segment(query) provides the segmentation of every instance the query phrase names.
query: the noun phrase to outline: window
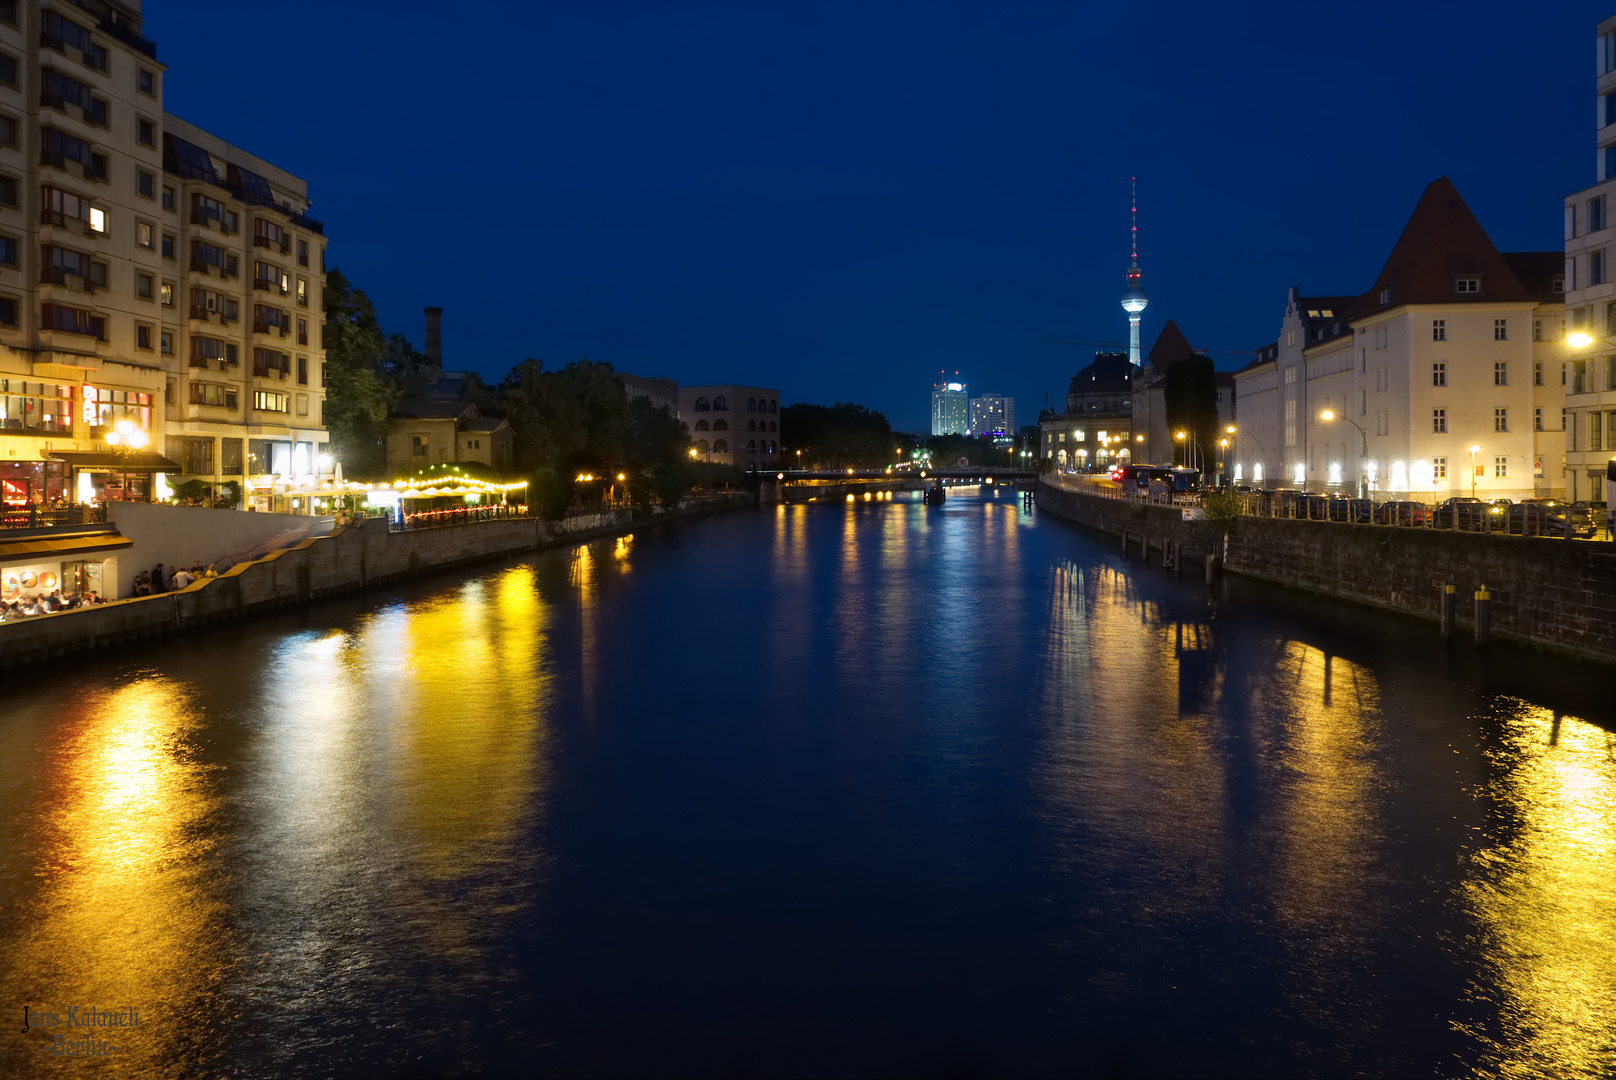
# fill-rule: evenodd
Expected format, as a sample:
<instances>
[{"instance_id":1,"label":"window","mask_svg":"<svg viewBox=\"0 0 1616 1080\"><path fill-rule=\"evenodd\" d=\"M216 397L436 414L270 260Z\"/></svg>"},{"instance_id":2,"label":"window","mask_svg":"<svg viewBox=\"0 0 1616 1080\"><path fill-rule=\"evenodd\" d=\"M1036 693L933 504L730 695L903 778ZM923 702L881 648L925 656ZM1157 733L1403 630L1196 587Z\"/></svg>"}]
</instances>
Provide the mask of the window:
<instances>
[{"instance_id":1,"label":"window","mask_svg":"<svg viewBox=\"0 0 1616 1080\"><path fill-rule=\"evenodd\" d=\"M191 437L179 440L182 447L181 457L183 473L189 475L211 475L213 471L213 455L214 441L212 437L202 438Z\"/></svg>"},{"instance_id":2,"label":"window","mask_svg":"<svg viewBox=\"0 0 1616 1080\"><path fill-rule=\"evenodd\" d=\"M1433 418L1433 433L1442 434L1447 432L1447 425L1445 409L1434 409L1432 414Z\"/></svg>"},{"instance_id":3,"label":"window","mask_svg":"<svg viewBox=\"0 0 1616 1080\"><path fill-rule=\"evenodd\" d=\"M284 337L290 333L290 318L286 313L277 308L264 305L254 304L254 332L263 334L278 333Z\"/></svg>"},{"instance_id":4,"label":"window","mask_svg":"<svg viewBox=\"0 0 1616 1080\"><path fill-rule=\"evenodd\" d=\"M101 340L106 340L106 319L89 311L55 304L43 304L42 309L42 329L85 335Z\"/></svg>"},{"instance_id":5,"label":"window","mask_svg":"<svg viewBox=\"0 0 1616 1080\"><path fill-rule=\"evenodd\" d=\"M159 299L163 306L174 306L175 300L175 287L173 283L169 282L162 282L159 288Z\"/></svg>"},{"instance_id":6,"label":"window","mask_svg":"<svg viewBox=\"0 0 1616 1080\"><path fill-rule=\"evenodd\" d=\"M175 258L175 236L168 234L163 234L161 244L161 253L164 258L172 259Z\"/></svg>"},{"instance_id":7,"label":"window","mask_svg":"<svg viewBox=\"0 0 1616 1080\"><path fill-rule=\"evenodd\" d=\"M429 440L427 435L411 435L411 452L413 457L426 457L428 454L428 446Z\"/></svg>"},{"instance_id":8,"label":"window","mask_svg":"<svg viewBox=\"0 0 1616 1080\"><path fill-rule=\"evenodd\" d=\"M0 297L0 324L15 327L19 324L20 305L16 299L7 297Z\"/></svg>"},{"instance_id":9,"label":"window","mask_svg":"<svg viewBox=\"0 0 1616 1080\"><path fill-rule=\"evenodd\" d=\"M1494 386L1508 386L1508 363L1500 361L1494 363Z\"/></svg>"},{"instance_id":10,"label":"window","mask_svg":"<svg viewBox=\"0 0 1616 1080\"><path fill-rule=\"evenodd\" d=\"M303 318L297 318L297 344L304 346L308 345L308 341L307 320Z\"/></svg>"},{"instance_id":11,"label":"window","mask_svg":"<svg viewBox=\"0 0 1616 1080\"><path fill-rule=\"evenodd\" d=\"M1534 431L1543 431L1542 412L1542 407L1534 408Z\"/></svg>"},{"instance_id":12,"label":"window","mask_svg":"<svg viewBox=\"0 0 1616 1080\"><path fill-rule=\"evenodd\" d=\"M1605 270L1605 253L1602 249L1588 253L1588 286L1602 285L1606 281Z\"/></svg>"},{"instance_id":13,"label":"window","mask_svg":"<svg viewBox=\"0 0 1616 1080\"><path fill-rule=\"evenodd\" d=\"M136 324L136 349L152 350L154 330L150 325L142 324Z\"/></svg>"},{"instance_id":14,"label":"window","mask_svg":"<svg viewBox=\"0 0 1616 1080\"><path fill-rule=\"evenodd\" d=\"M728 430L729 426L726 419L718 419L713 422L713 430L717 431L724 430Z\"/></svg>"},{"instance_id":15,"label":"window","mask_svg":"<svg viewBox=\"0 0 1616 1080\"><path fill-rule=\"evenodd\" d=\"M284 253L290 251L290 243L289 236L285 230L275 222L260 217L255 219L255 227L254 242L255 246L276 249Z\"/></svg>"},{"instance_id":16,"label":"window","mask_svg":"<svg viewBox=\"0 0 1616 1080\"><path fill-rule=\"evenodd\" d=\"M709 400L705 397L698 397L693 404L693 411L711 411L711 406Z\"/></svg>"},{"instance_id":17,"label":"window","mask_svg":"<svg viewBox=\"0 0 1616 1080\"><path fill-rule=\"evenodd\" d=\"M176 206L176 197L174 189L166 186L162 189L161 205L163 209L167 211L173 211Z\"/></svg>"},{"instance_id":18,"label":"window","mask_svg":"<svg viewBox=\"0 0 1616 1080\"><path fill-rule=\"evenodd\" d=\"M41 133L41 153L40 164L61 168L69 161L79 164L84 178L88 180L107 180L107 160L105 155L95 153L89 143L54 128L42 128Z\"/></svg>"},{"instance_id":19,"label":"window","mask_svg":"<svg viewBox=\"0 0 1616 1080\"><path fill-rule=\"evenodd\" d=\"M18 205L18 187L17 182L14 178L7 176L0 176L0 204L14 206Z\"/></svg>"},{"instance_id":20,"label":"window","mask_svg":"<svg viewBox=\"0 0 1616 1080\"><path fill-rule=\"evenodd\" d=\"M0 114L0 145L16 147L18 140L18 125L16 119L8 115Z\"/></svg>"},{"instance_id":21,"label":"window","mask_svg":"<svg viewBox=\"0 0 1616 1080\"><path fill-rule=\"evenodd\" d=\"M1508 336L1507 319L1494 319L1494 341L1504 341L1508 340Z\"/></svg>"},{"instance_id":22,"label":"window","mask_svg":"<svg viewBox=\"0 0 1616 1080\"><path fill-rule=\"evenodd\" d=\"M1587 205L1587 224L1589 233L1604 229L1603 214L1603 197L1598 197L1589 201ZM1609 114L1611 103L1610 98L1607 94L1606 103L1606 110Z\"/></svg>"},{"instance_id":23,"label":"window","mask_svg":"<svg viewBox=\"0 0 1616 1080\"><path fill-rule=\"evenodd\" d=\"M1462 277L1457 279L1456 287L1456 291L1461 294L1475 294L1480 292L1480 279L1476 277Z\"/></svg>"},{"instance_id":24,"label":"window","mask_svg":"<svg viewBox=\"0 0 1616 1080\"><path fill-rule=\"evenodd\" d=\"M137 69L137 91L143 94L155 96L155 74L147 69Z\"/></svg>"},{"instance_id":25,"label":"window","mask_svg":"<svg viewBox=\"0 0 1616 1080\"><path fill-rule=\"evenodd\" d=\"M1495 432L1508 432L1508 427L1507 408L1499 407L1494 409L1494 428Z\"/></svg>"},{"instance_id":26,"label":"window","mask_svg":"<svg viewBox=\"0 0 1616 1080\"><path fill-rule=\"evenodd\" d=\"M13 25L17 25L16 10L16 0L0 0L0 19Z\"/></svg>"},{"instance_id":27,"label":"window","mask_svg":"<svg viewBox=\"0 0 1616 1080\"><path fill-rule=\"evenodd\" d=\"M1432 364L1432 385L1435 387L1445 387L1447 384L1445 362L1437 362Z\"/></svg>"},{"instance_id":28,"label":"window","mask_svg":"<svg viewBox=\"0 0 1616 1080\"><path fill-rule=\"evenodd\" d=\"M0 264L16 266L18 257L18 245L16 240L10 237L0 236Z\"/></svg>"},{"instance_id":29,"label":"window","mask_svg":"<svg viewBox=\"0 0 1616 1080\"><path fill-rule=\"evenodd\" d=\"M221 458L221 475L241 475L243 470L243 440L239 438L222 438L220 442ZM233 402L228 407L233 409L235 406Z\"/></svg>"},{"instance_id":30,"label":"window","mask_svg":"<svg viewBox=\"0 0 1616 1080\"><path fill-rule=\"evenodd\" d=\"M1507 477L1507 458L1502 456L1495 457L1494 474L1495 477Z\"/></svg>"},{"instance_id":31,"label":"window","mask_svg":"<svg viewBox=\"0 0 1616 1080\"><path fill-rule=\"evenodd\" d=\"M1379 300L1380 304L1384 305L1390 303L1390 289L1380 291Z\"/></svg>"},{"instance_id":32,"label":"window","mask_svg":"<svg viewBox=\"0 0 1616 1080\"><path fill-rule=\"evenodd\" d=\"M222 278L231 278L237 276L238 268L237 257L216 246L199 241L193 241L191 247L190 270L208 273L210 267L216 268Z\"/></svg>"},{"instance_id":33,"label":"window","mask_svg":"<svg viewBox=\"0 0 1616 1080\"><path fill-rule=\"evenodd\" d=\"M714 452L724 453L729 451L729 447L726 439L719 439L714 442L713 447Z\"/></svg>"},{"instance_id":34,"label":"window","mask_svg":"<svg viewBox=\"0 0 1616 1080\"><path fill-rule=\"evenodd\" d=\"M1432 340L1440 342L1447 340L1445 320L1433 320L1432 327Z\"/></svg>"},{"instance_id":35,"label":"window","mask_svg":"<svg viewBox=\"0 0 1616 1080\"><path fill-rule=\"evenodd\" d=\"M154 246L154 229L149 223L136 221L136 241L138 246L149 249Z\"/></svg>"},{"instance_id":36,"label":"window","mask_svg":"<svg viewBox=\"0 0 1616 1080\"><path fill-rule=\"evenodd\" d=\"M289 398L287 394L264 391L256 391L254 406L258 411L284 413L289 412Z\"/></svg>"},{"instance_id":37,"label":"window","mask_svg":"<svg viewBox=\"0 0 1616 1080\"><path fill-rule=\"evenodd\" d=\"M296 362L296 380L299 385L307 385L308 381L308 362L306 356L298 356Z\"/></svg>"},{"instance_id":38,"label":"window","mask_svg":"<svg viewBox=\"0 0 1616 1080\"><path fill-rule=\"evenodd\" d=\"M272 372L283 378L290 374L290 356L279 351L263 348L254 348L253 375L267 378Z\"/></svg>"},{"instance_id":39,"label":"window","mask_svg":"<svg viewBox=\"0 0 1616 1080\"><path fill-rule=\"evenodd\" d=\"M255 271L254 288L278 293L286 296L290 291L290 277L286 272L271 264L263 262L255 262Z\"/></svg>"},{"instance_id":40,"label":"window","mask_svg":"<svg viewBox=\"0 0 1616 1080\"><path fill-rule=\"evenodd\" d=\"M154 174L139 170L137 174L137 191L139 195L148 198L155 198L156 183Z\"/></svg>"},{"instance_id":41,"label":"window","mask_svg":"<svg viewBox=\"0 0 1616 1080\"><path fill-rule=\"evenodd\" d=\"M137 120L137 141L143 145L150 147L155 145L155 125L150 121L142 118Z\"/></svg>"},{"instance_id":42,"label":"window","mask_svg":"<svg viewBox=\"0 0 1616 1080\"><path fill-rule=\"evenodd\" d=\"M11 56L4 54L0 54L0 82L13 86L17 86L17 61Z\"/></svg>"},{"instance_id":43,"label":"window","mask_svg":"<svg viewBox=\"0 0 1616 1080\"><path fill-rule=\"evenodd\" d=\"M297 242L297 257L299 266L306 267L309 265L309 259L308 244L306 240L300 238Z\"/></svg>"},{"instance_id":44,"label":"window","mask_svg":"<svg viewBox=\"0 0 1616 1080\"><path fill-rule=\"evenodd\" d=\"M161 355L170 356L174 355L173 333L170 331L164 331L159 334L160 349Z\"/></svg>"},{"instance_id":45,"label":"window","mask_svg":"<svg viewBox=\"0 0 1616 1080\"><path fill-rule=\"evenodd\" d=\"M68 284L65 278L76 277L81 279L80 286L87 291L106 287L108 264L93 261L87 254L51 245L41 247L42 264L41 269L41 281L56 284Z\"/></svg>"},{"instance_id":46,"label":"window","mask_svg":"<svg viewBox=\"0 0 1616 1080\"><path fill-rule=\"evenodd\" d=\"M136 273L136 293L138 298L150 300L154 298L154 281L151 275L142 273Z\"/></svg>"},{"instance_id":47,"label":"window","mask_svg":"<svg viewBox=\"0 0 1616 1080\"><path fill-rule=\"evenodd\" d=\"M71 47L77 50L86 66L105 72L107 68L107 54L104 48L95 43L87 30L51 11L45 11L41 41L41 48L49 48L65 54L67 48Z\"/></svg>"},{"instance_id":48,"label":"window","mask_svg":"<svg viewBox=\"0 0 1616 1080\"><path fill-rule=\"evenodd\" d=\"M208 360L217 360L221 367L238 364L239 360L236 344L205 336L192 336L191 367L209 367Z\"/></svg>"},{"instance_id":49,"label":"window","mask_svg":"<svg viewBox=\"0 0 1616 1080\"><path fill-rule=\"evenodd\" d=\"M236 409L238 404L237 390L235 387L213 384L192 382L190 386L191 395L190 400L191 404L226 408L232 410ZM236 440L239 452L239 440Z\"/></svg>"},{"instance_id":50,"label":"window","mask_svg":"<svg viewBox=\"0 0 1616 1080\"><path fill-rule=\"evenodd\" d=\"M308 300L308 280L302 277L298 277L296 287L296 297L298 305L307 306Z\"/></svg>"},{"instance_id":51,"label":"window","mask_svg":"<svg viewBox=\"0 0 1616 1080\"><path fill-rule=\"evenodd\" d=\"M1367 390L1360 389L1360 416L1367 415Z\"/></svg>"},{"instance_id":52,"label":"window","mask_svg":"<svg viewBox=\"0 0 1616 1080\"><path fill-rule=\"evenodd\" d=\"M702 431L709 431L711 427L709 423L706 419L699 419L695 425L695 430L699 432Z\"/></svg>"},{"instance_id":53,"label":"window","mask_svg":"<svg viewBox=\"0 0 1616 1080\"><path fill-rule=\"evenodd\" d=\"M1533 386L1543 386L1542 369L1542 362L1534 362L1533 367Z\"/></svg>"}]
</instances>

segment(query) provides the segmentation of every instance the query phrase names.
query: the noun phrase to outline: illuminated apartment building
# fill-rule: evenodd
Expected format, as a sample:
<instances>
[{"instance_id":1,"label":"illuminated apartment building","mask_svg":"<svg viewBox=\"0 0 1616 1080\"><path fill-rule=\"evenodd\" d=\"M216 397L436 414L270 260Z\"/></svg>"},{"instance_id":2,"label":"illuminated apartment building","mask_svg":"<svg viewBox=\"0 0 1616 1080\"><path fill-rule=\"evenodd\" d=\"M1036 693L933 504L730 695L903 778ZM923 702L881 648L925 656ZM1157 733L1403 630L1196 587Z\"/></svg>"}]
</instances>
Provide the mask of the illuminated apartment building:
<instances>
[{"instance_id":1,"label":"illuminated apartment building","mask_svg":"<svg viewBox=\"0 0 1616 1080\"><path fill-rule=\"evenodd\" d=\"M237 481L266 495L273 478L317 473L325 441L320 330L325 240L321 224L309 217L305 182L163 112L164 70L155 44L142 36L139 0L0 0L0 479L7 504L153 498L158 473L171 485L190 479Z\"/></svg>"}]
</instances>

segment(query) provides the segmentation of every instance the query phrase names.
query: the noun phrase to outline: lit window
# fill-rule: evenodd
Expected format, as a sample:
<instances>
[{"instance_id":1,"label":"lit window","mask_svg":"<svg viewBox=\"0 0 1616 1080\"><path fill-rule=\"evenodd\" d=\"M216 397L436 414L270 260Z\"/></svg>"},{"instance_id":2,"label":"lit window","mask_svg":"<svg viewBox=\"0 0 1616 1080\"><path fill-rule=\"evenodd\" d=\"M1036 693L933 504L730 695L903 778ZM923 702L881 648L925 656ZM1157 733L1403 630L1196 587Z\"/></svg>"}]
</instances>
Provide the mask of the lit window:
<instances>
[{"instance_id":1,"label":"lit window","mask_svg":"<svg viewBox=\"0 0 1616 1080\"><path fill-rule=\"evenodd\" d=\"M1445 320L1433 320L1432 325L1432 341L1447 341Z\"/></svg>"},{"instance_id":2,"label":"lit window","mask_svg":"<svg viewBox=\"0 0 1616 1080\"><path fill-rule=\"evenodd\" d=\"M1494 477L1507 477L1507 458L1500 456L1495 458L1495 467Z\"/></svg>"},{"instance_id":3,"label":"lit window","mask_svg":"<svg viewBox=\"0 0 1616 1080\"><path fill-rule=\"evenodd\" d=\"M89 225L91 230L95 232L105 234L107 230L105 211L99 208L91 207L89 210Z\"/></svg>"}]
</instances>

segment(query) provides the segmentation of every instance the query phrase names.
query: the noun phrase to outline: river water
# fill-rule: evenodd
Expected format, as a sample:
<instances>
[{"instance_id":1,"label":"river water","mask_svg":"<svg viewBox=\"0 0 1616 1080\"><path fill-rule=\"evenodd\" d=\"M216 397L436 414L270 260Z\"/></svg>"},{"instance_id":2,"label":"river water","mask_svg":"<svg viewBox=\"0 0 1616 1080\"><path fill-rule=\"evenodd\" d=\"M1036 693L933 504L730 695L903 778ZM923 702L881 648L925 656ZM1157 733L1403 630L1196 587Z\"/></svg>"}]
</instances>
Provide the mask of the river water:
<instances>
[{"instance_id":1,"label":"river water","mask_svg":"<svg viewBox=\"0 0 1616 1080\"><path fill-rule=\"evenodd\" d=\"M237 625L6 674L0 716L0 972L15 1022L0 1044L6 1076L691 1075L1191 1075L1606 1076L1616 1067L1616 685L1611 673L1506 648L1438 643L1434 629L1231 580L1214 589L1121 559L1112 541L1002 499L961 494L935 509L904 497L723 515ZM77 1027L89 1009L138 1011L136 1027ZM105 1058L62 1057L85 1039L110 1044Z\"/></svg>"}]
</instances>

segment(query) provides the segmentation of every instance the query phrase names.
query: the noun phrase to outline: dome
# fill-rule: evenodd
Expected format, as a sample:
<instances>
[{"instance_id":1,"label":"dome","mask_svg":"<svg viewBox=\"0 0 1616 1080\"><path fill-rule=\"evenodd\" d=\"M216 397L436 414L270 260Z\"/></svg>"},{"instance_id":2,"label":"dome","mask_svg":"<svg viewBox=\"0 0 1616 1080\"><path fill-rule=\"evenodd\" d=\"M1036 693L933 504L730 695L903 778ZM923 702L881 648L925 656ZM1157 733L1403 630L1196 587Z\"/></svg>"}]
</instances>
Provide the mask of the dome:
<instances>
[{"instance_id":1,"label":"dome","mask_svg":"<svg viewBox=\"0 0 1616 1080\"><path fill-rule=\"evenodd\" d=\"M1148 303L1148 295L1142 287L1136 285L1127 289L1123 295L1121 303L1127 313L1136 314L1144 310Z\"/></svg>"}]
</instances>

